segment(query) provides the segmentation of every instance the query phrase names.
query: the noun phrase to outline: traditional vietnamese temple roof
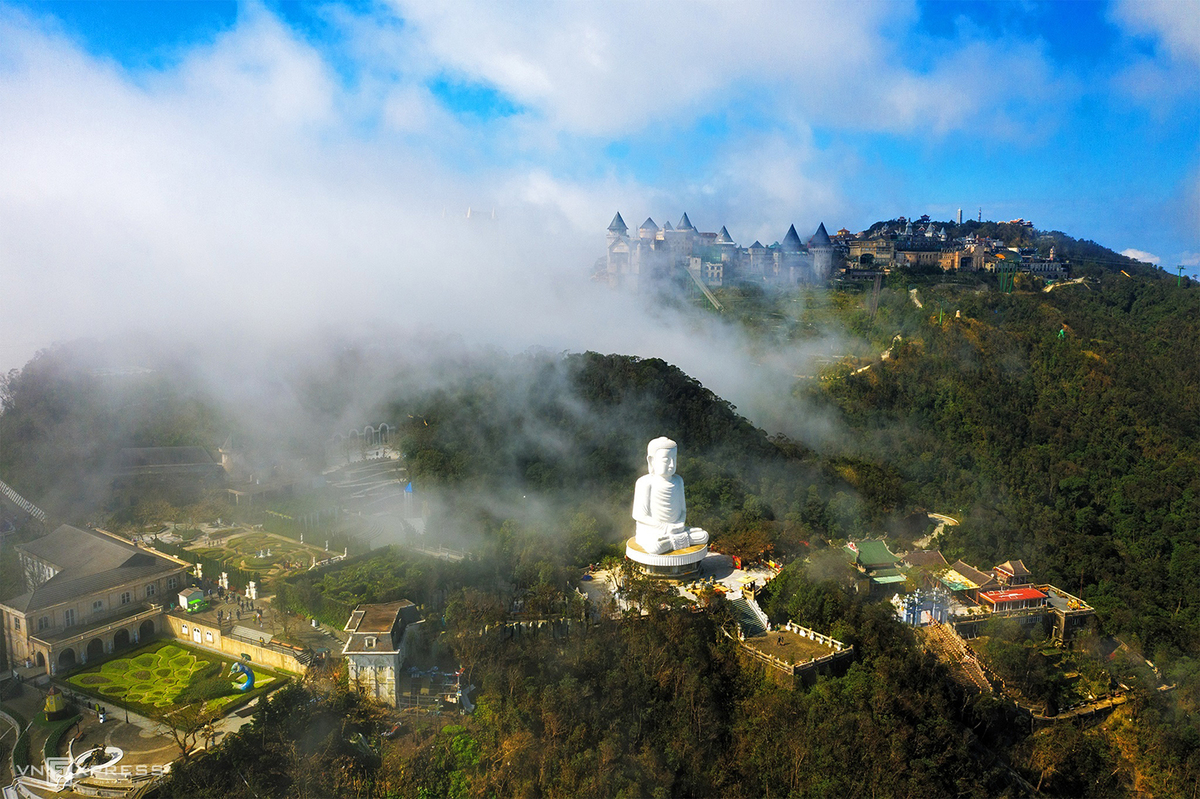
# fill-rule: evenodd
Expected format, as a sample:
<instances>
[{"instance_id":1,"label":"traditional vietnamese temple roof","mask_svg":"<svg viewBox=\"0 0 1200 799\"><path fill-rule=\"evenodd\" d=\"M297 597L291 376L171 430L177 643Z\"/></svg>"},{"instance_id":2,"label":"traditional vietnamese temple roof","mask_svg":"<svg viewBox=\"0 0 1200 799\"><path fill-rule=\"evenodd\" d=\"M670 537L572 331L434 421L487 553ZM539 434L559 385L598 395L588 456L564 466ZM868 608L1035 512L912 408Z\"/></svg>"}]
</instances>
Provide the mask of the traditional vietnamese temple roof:
<instances>
[{"instance_id":1,"label":"traditional vietnamese temple roof","mask_svg":"<svg viewBox=\"0 0 1200 799\"><path fill-rule=\"evenodd\" d=\"M872 582L882 585L893 585L906 582L907 578L898 568L882 568L874 571L871 576Z\"/></svg>"},{"instance_id":2,"label":"traditional vietnamese temple roof","mask_svg":"<svg viewBox=\"0 0 1200 799\"><path fill-rule=\"evenodd\" d=\"M1031 573L1024 565L1021 559L1006 561L996 566L994 570L1002 572L1011 577L1030 577Z\"/></svg>"},{"instance_id":3,"label":"traditional vietnamese temple roof","mask_svg":"<svg viewBox=\"0 0 1200 799\"><path fill-rule=\"evenodd\" d=\"M1045 600L1047 595L1043 592L1034 588L1023 588L989 591L980 591L979 599L995 605L1015 602L1037 600Z\"/></svg>"},{"instance_id":4,"label":"traditional vietnamese temple roof","mask_svg":"<svg viewBox=\"0 0 1200 799\"><path fill-rule=\"evenodd\" d=\"M853 556L856 564L867 570L893 568L899 559L888 548L884 541L874 540L868 540L857 542L849 542L844 549Z\"/></svg>"},{"instance_id":5,"label":"traditional vietnamese temple roof","mask_svg":"<svg viewBox=\"0 0 1200 799\"><path fill-rule=\"evenodd\" d=\"M937 550L916 550L907 554L903 557L903 561L910 566L924 568L946 568L948 564L943 555Z\"/></svg>"},{"instance_id":6,"label":"traditional vietnamese temple roof","mask_svg":"<svg viewBox=\"0 0 1200 799\"><path fill-rule=\"evenodd\" d=\"M945 573L940 576L941 581L953 590L973 590L981 588L987 588L999 585L993 575L980 571L958 559Z\"/></svg>"},{"instance_id":7,"label":"traditional vietnamese temple roof","mask_svg":"<svg viewBox=\"0 0 1200 799\"><path fill-rule=\"evenodd\" d=\"M946 587L952 591L960 591L978 589L978 584L971 581L966 577L962 575L952 568L948 568L939 575L939 579Z\"/></svg>"}]
</instances>

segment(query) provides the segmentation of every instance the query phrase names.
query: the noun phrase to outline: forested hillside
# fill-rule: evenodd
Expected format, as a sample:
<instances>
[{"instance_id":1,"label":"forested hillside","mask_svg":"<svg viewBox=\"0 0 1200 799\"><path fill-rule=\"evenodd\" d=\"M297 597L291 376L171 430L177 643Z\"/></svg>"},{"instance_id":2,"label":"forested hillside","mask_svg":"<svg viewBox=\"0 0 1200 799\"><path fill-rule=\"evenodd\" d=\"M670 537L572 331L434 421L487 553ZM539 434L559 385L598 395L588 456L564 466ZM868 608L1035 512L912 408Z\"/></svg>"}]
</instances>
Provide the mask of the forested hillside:
<instances>
[{"instance_id":1,"label":"forested hillside","mask_svg":"<svg viewBox=\"0 0 1200 799\"><path fill-rule=\"evenodd\" d=\"M829 604L831 618L862 653L845 677L823 681L810 691L782 690L740 659L735 641L720 631L731 622L719 603L703 615L654 606L648 615L576 628L570 636L509 639L478 634L486 601L473 612L456 600L447 611L448 635L479 686L474 714L463 718L407 717L395 742L383 742L371 735L387 728L342 691L323 689L320 677L286 692L215 755L177 768L160 795L198 797L336 795L413 797L534 796L941 796L984 797L1020 794L1019 783L980 735L1004 719L995 707L974 707L935 661L912 646L912 634L900 626L885 607L848 599ZM1075 779L1107 796L1121 779L1089 771L1064 773L1059 782ZM345 745L352 732L366 732L384 755L378 759ZM785 605L806 580L798 576L778 598Z\"/></svg>"},{"instance_id":2,"label":"forested hillside","mask_svg":"<svg viewBox=\"0 0 1200 799\"><path fill-rule=\"evenodd\" d=\"M985 276L929 277L892 274L875 303L867 287L787 293L726 289L722 300L761 352L836 333L857 356L815 366L793 386L797 406L836 420L835 435L807 446L756 428L694 379L664 361L593 353L468 356L437 377L401 362L382 364L350 349L287 379L304 419L338 419L358 400L360 414L396 423L409 474L429 502L426 535L451 538L474 555L455 566L389 548L279 585L280 604L335 623L354 602L410 598L425 606L443 647L468 666L479 688L477 715L449 728L416 725L383 762L342 752L347 772L310 775L287 737L316 713L335 751L350 728L328 718L350 706L344 695L290 696L238 741L246 752L261 746L269 774L235 757L236 745L210 763L242 762L246 781L217 780L201 761L182 770L167 795L288 795L289 786L389 795L1020 795L1036 783L1046 795L1187 795L1200 775L1200 607L1200 289L1152 277L1105 275L1081 285L1003 294ZM946 555L983 566L1021 557L1037 577L1079 593L1097 609L1101 636L1115 635L1154 662L1175 690L1159 694L1130 672L1131 704L1094 729L1061 724L1034 735L998 701L964 695L883 605L866 603L827 578L846 538L885 535L900 549L927 530L924 509L961 518L937 543ZM521 596L527 612L582 617L569 585L580 566L622 551L633 481L643 471L645 442L660 434L679 440L691 522L707 528L722 552L781 555L791 563L764 598L769 615L828 630L856 646L859 658L848 674L796 692L781 690L738 661L722 628L729 623L719 601L698 615L682 612L668 596L642 586L648 617L597 624L570 636L497 643L477 635L508 612L503 600ZM69 514L104 496L86 484L118 446L212 443L243 423L232 406L212 400L201 383L165 379L167 372L108 383L72 347L49 351L5 381L0 430L0 477ZM318 449L330 429L314 420L300 449ZM380 731L380 722L356 711L354 729ZM369 403L354 395L369 385Z\"/></svg>"},{"instance_id":3,"label":"forested hillside","mask_svg":"<svg viewBox=\"0 0 1200 799\"><path fill-rule=\"evenodd\" d=\"M921 287L927 310L921 311L898 291L885 298L873 327L883 332L902 328L908 336L880 366L808 389L809 395L835 405L853 432L853 446L874 453L901 472L905 499L965 517L942 542L947 555L986 565L1018 556L1045 578L1082 593L1099 611L1109 630L1142 637L1148 653L1194 654L1200 628L1200 293L1195 286L1177 289L1173 281L1130 279L1120 275L1053 291L1003 295L950 286ZM949 311L938 325L935 302Z\"/></svg>"},{"instance_id":4,"label":"forested hillside","mask_svg":"<svg viewBox=\"0 0 1200 799\"><path fill-rule=\"evenodd\" d=\"M431 391L403 387L396 392L389 416L400 420L402 446L415 484L440 495L430 524L437 529L474 538L510 520L517 526L545 531L547 554L561 545L562 537L551 534L583 511L615 554L628 532L630 493L637 476L645 472L645 443L663 434L681 442L681 472L687 480L689 519L711 532L725 550L754 555L773 548L792 556L804 554L811 541L902 528L911 509L901 499L896 472L873 458L842 454L828 460L786 438L767 436L692 378L660 360L586 353L560 356L524 355L479 362L466 376ZM587 562L601 554L593 547L563 555L567 562Z\"/></svg>"}]
</instances>

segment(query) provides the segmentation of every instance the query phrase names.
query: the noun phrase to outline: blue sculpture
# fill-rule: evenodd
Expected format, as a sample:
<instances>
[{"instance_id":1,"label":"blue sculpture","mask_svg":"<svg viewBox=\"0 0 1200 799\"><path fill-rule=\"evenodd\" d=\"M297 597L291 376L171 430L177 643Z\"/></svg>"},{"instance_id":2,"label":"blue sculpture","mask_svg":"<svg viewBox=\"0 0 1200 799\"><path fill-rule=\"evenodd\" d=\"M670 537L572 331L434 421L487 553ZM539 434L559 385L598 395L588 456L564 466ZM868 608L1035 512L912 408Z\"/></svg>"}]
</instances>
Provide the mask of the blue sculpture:
<instances>
[{"instance_id":1,"label":"blue sculpture","mask_svg":"<svg viewBox=\"0 0 1200 799\"><path fill-rule=\"evenodd\" d=\"M238 674L246 676L245 682L240 684L239 690L246 692L253 688L255 680L253 672L250 668L240 661L236 661L231 665L230 676Z\"/></svg>"}]
</instances>

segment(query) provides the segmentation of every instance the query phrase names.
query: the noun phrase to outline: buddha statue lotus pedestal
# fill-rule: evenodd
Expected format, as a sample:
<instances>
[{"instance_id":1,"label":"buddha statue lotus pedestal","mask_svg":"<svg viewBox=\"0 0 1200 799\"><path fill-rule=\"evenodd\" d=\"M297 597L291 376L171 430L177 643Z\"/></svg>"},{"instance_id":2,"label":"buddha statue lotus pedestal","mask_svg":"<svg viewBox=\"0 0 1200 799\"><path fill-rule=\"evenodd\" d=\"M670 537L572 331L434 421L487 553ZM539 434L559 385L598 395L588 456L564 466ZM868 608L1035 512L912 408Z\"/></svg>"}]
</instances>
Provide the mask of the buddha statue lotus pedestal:
<instances>
[{"instance_id":1,"label":"buddha statue lotus pedestal","mask_svg":"<svg viewBox=\"0 0 1200 799\"><path fill-rule=\"evenodd\" d=\"M701 529L687 526L684 482L676 473L677 461L677 446L674 441L661 437L650 442L647 448L648 473L636 481L632 516L636 523L635 535L627 541L626 556L637 564L643 573L656 577L685 578L696 574L708 552L708 533Z\"/></svg>"}]
</instances>

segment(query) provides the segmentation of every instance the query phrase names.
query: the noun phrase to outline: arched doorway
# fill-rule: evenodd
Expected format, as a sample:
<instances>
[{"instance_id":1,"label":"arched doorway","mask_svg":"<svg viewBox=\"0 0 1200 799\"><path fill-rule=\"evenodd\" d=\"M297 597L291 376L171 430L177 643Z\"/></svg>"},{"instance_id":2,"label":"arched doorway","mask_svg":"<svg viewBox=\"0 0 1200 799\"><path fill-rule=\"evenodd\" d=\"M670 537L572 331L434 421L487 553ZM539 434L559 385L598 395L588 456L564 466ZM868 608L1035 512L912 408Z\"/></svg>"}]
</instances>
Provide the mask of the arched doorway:
<instances>
[{"instance_id":1,"label":"arched doorway","mask_svg":"<svg viewBox=\"0 0 1200 799\"><path fill-rule=\"evenodd\" d=\"M128 630L122 629L116 632L113 639L114 649L118 649L126 647L130 644L130 635Z\"/></svg>"},{"instance_id":2,"label":"arched doorway","mask_svg":"<svg viewBox=\"0 0 1200 799\"><path fill-rule=\"evenodd\" d=\"M76 656L74 650L68 647L61 652L58 658L58 665L59 669L67 669L73 667L76 662Z\"/></svg>"},{"instance_id":3,"label":"arched doorway","mask_svg":"<svg viewBox=\"0 0 1200 799\"><path fill-rule=\"evenodd\" d=\"M147 619L139 626L139 640L144 641L154 634L155 629L153 620Z\"/></svg>"},{"instance_id":4,"label":"arched doorway","mask_svg":"<svg viewBox=\"0 0 1200 799\"><path fill-rule=\"evenodd\" d=\"M104 653L104 645L102 639L96 638L88 643L86 651L87 660L92 661L101 658Z\"/></svg>"},{"instance_id":5,"label":"arched doorway","mask_svg":"<svg viewBox=\"0 0 1200 799\"><path fill-rule=\"evenodd\" d=\"M46 663L45 657L41 651L37 651L35 660L37 667L45 667Z\"/></svg>"}]
</instances>

